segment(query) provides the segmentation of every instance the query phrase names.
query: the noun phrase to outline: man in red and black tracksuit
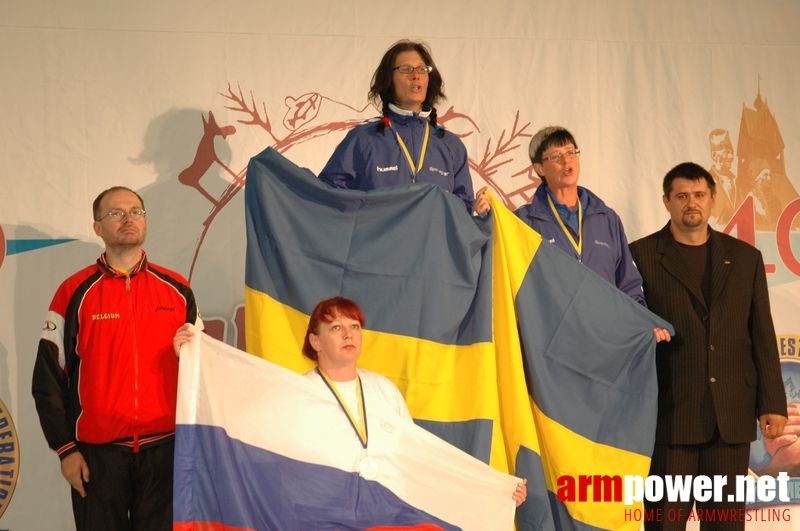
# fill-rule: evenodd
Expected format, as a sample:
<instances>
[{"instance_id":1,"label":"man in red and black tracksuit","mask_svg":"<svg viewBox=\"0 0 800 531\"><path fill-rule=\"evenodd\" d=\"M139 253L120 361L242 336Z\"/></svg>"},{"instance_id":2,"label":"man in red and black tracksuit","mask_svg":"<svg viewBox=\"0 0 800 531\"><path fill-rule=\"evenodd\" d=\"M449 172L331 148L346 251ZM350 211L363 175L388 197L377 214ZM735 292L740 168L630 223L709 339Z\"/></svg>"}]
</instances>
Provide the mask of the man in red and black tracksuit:
<instances>
[{"instance_id":1,"label":"man in red and black tracksuit","mask_svg":"<svg viewBox=\"0 0 800 531\"><path fill-rule=\"evenodd\" d=\"M93 202L94 230L107 247L96 263L74 274L62 283L52 300L39 345L33 376L32 390L44 435L61 460L62 473L72 487L73 510L78 531L91 530L115 531L120 530L163 531L172 530L172 482L178 362L173 349L173 338L178 327L188 322L202 326L193 294L186 280L178 274L149 262L142 248L147 232L146 214L141 196L126 187L114 187L101 193Z\"/></svg>"}]
</instances>

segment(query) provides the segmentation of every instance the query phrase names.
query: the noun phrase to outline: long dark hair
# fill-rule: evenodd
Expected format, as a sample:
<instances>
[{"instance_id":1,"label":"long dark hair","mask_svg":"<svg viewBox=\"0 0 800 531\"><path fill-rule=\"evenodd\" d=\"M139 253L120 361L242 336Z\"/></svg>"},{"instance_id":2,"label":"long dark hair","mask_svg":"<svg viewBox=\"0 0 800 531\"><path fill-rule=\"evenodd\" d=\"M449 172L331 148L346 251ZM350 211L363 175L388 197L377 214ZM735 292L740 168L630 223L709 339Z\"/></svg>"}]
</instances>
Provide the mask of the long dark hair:
<instances>
[{"instance_id":1,"label":"long dark hair","mask_svg":"<svg viewBox=\"0 0 800 531\"><path fill-rule=\"evenodd\" d=\"M443 136L444 130L437 122L437 110L435 105L439 102L446 99L444 92L444 84L440 73L434 62L430 51L425 43L404 39L395 43L386 51L373 75L368 97L371 102L381 108L381 113L384 118L388 116L389 111L388 104L394 102L395 97L393 79L393 73L396 57L401 53L409 51L415 51L421 56L426 65L434 68L428 75L428 87L423 106L430 108L429 122L437 131L438 136ZM379 125L379 131L384 134L386 123L383 119Z\"/></svg>"}]
</instances>

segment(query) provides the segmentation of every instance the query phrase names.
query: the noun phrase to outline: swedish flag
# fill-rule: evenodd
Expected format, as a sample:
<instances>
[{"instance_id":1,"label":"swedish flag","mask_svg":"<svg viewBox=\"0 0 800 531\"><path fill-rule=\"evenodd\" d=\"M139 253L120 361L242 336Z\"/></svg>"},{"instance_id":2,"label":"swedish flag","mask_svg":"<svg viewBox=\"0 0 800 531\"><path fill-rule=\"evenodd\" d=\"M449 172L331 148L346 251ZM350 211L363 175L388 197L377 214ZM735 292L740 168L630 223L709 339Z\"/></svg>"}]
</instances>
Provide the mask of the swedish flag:
<instances>
[{"instance_id":1,"label":"swedish flag","mask_svg":"<svg viewBox=\"0 0 800 531\"><path fill-rule=\"evenodd\" d=\"M557 498L559 477L647 475L654 438L656 415L655 340L651 329L669 325L564 253L548 244L496 200L486 221L469 217L458 199L434 186L422 185L365 192L332 189L270 148L250 160L245 197L247 233L246 282L246 331L248 351L300 372L311 367L300 352L308 316L318 301L338 294L358 301L367 318L360 366L389 376L402 391L417 424L502 471L528 478L528 500L518 511L518 529L639 529L641 522L629 521L630 507L601 495L597 501L561 501Z\"/></svg>"}]
</instances>

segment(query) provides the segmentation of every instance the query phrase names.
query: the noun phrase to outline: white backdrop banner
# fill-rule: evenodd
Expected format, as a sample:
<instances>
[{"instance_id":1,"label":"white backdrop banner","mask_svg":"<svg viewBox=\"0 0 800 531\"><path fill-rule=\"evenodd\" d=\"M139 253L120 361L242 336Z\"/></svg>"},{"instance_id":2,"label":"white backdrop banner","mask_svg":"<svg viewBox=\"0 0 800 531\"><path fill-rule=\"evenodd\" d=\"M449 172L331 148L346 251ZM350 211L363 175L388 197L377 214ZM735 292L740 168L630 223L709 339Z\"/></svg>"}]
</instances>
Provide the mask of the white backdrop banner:
<instances>
[{"instance_id":1,"label":"white backdrop banner","mask_svg":"<svg viewBox=\"0 0 800 531\"><path fill-rule=\"evenodd\" d=\"M318 173L348 128L377 113L366 101L371 76L386 48L405 37L427 41L445 81L446 102L439 107L440 121L466 142L475 188L490 186L511 208L527 202L538 183L526 153L530 136L543 126L560 124L574 132L582 152L582 182L621 214L630 241L658 229L669 219L661 201L661 178L673 165L690 159L710 169L721 184L713 225L759 247L764 252L788 400L800 403L800 104L800 3L790 0L764 2L704 0L664 2L578 0L564 4L527 0L408 2L404 3L292 1L98 3L0 0L0 96L3 106L0 212L0 530L73 530L68 487L41 433L30 392L32 369L45 312L56 287L68 275L98 258L103 246L92 230L91 202L101 190L120 183L142 194L149 217L148 253L153 261L176 270L191 279L210 334L243 348L244 253L243 190L248 159L270 145L296 163ZM755 441L750 465L756 475L788 471L793 477L789 494L800 501L800 440L777 449ZM768 521L748 523L748 529L800 529L800 508Z\"/></svg>"}]
</instances>

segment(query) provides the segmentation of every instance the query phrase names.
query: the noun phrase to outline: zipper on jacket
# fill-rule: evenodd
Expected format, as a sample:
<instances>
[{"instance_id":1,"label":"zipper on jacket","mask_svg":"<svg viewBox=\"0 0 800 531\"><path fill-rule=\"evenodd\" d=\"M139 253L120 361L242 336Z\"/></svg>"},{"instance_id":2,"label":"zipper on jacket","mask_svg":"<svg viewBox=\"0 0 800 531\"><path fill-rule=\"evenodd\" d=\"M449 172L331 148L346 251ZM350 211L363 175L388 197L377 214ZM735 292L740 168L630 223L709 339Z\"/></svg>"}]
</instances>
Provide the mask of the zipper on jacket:
<instances>
[{"instance_id":1,"label":"zipper on jacket","mask_svg":"<svg viewBox=\"0 0 800 531\"><path fill-rule=\"evenodd\" d=\"M133 331L133 346L134 392L133 431L133 453L139 453L139 422L139 355L137 337L136 318L136 314L131 293L131 278L128 274L126 277L126 291L128 295L128 301L130 314L131 324ZM145 274L144 271L139 274Z\"/></svg>"}]
</instances>

